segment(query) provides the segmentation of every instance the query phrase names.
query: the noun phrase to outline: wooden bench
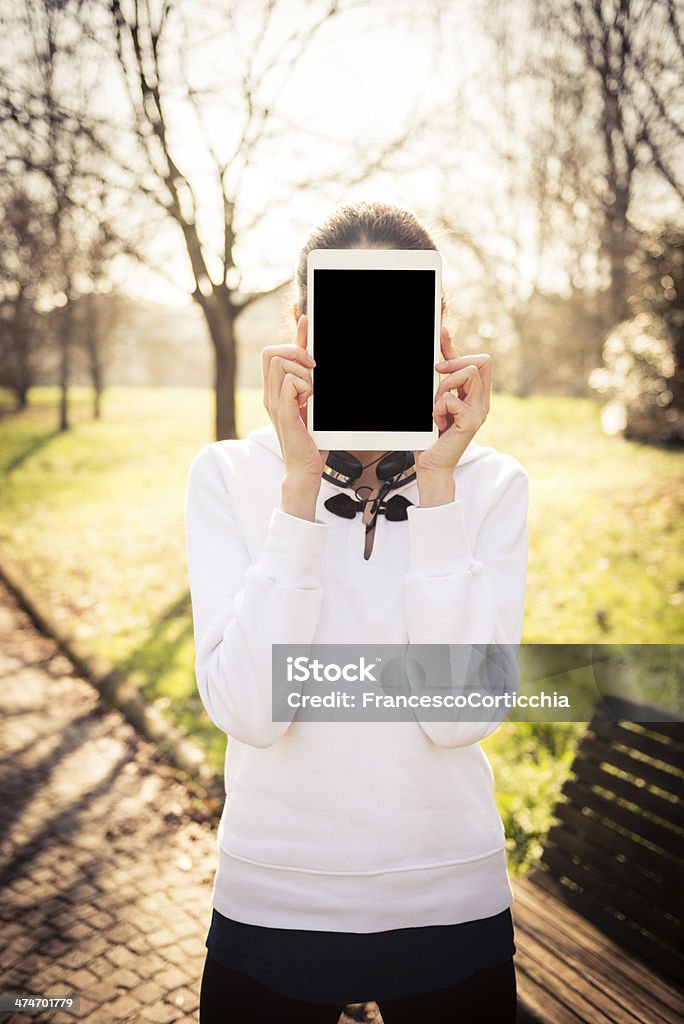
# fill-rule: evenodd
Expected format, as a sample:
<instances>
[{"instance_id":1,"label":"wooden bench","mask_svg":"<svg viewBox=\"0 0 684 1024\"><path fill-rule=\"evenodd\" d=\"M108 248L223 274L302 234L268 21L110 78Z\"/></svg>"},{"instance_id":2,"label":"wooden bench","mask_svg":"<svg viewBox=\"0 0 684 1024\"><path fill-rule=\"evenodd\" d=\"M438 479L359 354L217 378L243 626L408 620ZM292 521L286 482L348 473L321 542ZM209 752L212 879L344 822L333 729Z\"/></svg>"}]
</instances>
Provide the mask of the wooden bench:
<instances>
[{"instance_id":1,"label":"wooden bench","mask_svg":"<svg viewBox=\"0 0 684 1024\"><path fill-rule=\"evenodd\" d=\"M520 1024L683 1024L684 1012L684 721L645 722L645 706L612 701L611 720L603 713L593 718L579 745L554 816L540 863L524 879L513 880ZM609 710L611 698L605 698L604 707Z\"/></svg>"}]
</instances>

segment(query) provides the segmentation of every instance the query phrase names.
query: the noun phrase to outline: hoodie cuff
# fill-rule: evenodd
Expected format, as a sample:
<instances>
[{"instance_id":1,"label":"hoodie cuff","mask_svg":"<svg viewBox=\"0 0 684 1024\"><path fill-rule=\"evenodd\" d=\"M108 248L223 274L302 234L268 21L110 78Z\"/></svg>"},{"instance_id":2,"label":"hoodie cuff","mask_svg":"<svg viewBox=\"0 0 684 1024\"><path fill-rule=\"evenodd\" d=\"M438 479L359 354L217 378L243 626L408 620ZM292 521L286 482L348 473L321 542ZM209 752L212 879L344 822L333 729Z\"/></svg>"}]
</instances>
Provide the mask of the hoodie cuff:
<instances>
[{"instance_id":1,"label":"hoodie cuff","mask_svg":"<svg viewBox=\"0 0 684 1024\"><path fill-rule=\"evenodd\" d=\"M409 573L425 576L449 576L468 570L475 562L467 535L461 501L457 499L452 502L435 506L409 506L407 510L409 525Z\"/></svg>"},{"instance_id":2,"label":"hoodie cuff","mask_svg":"<svg viewBox=\"0 0 684 1024\"><path fill-rule=\"evenodd\" d=\"M321 564L330 525L317 519L313 522L290 514L277 506L273 509L265 542L255 566L261 574L282 585L298 589L320 589Z\"/></svg>"}]
</instances>

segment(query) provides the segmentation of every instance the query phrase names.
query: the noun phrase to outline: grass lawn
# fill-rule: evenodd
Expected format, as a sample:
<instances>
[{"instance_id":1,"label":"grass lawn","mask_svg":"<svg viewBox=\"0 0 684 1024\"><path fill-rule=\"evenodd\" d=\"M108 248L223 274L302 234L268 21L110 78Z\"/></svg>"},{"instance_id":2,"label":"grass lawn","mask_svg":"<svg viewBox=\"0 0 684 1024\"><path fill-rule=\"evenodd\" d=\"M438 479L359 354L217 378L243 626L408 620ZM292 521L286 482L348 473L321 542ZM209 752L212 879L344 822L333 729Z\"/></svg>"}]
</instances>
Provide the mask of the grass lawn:
<instances>
[{"instance_id":1,"label":"grass lawn","mask_svg":"<svg viewBox=\"0 0 684 1024\"><path fill-rule=\"evenodd\" d=\"M0 462L4 473L0 506L1 558L27 578L54 614L106 658L125 667L144 693L204 746L220 772L226 741L206 717L196 692L191 614L185 566L184 501L187 470L195 451L213 437L213 397L209 391L188 389L114 388L105 391L101 421L92 420L90 389L73 388L70 394L72 429L59 433L56 388L34 388L29 410L15 415L9 395L0 391ZM589 400L537 397L522 399L496 393L478 440L511 453L527 468L531 479L529 574L524 643L676 643L681 639L684 614L684 461L681 456L601 434L597 406ZM511 868L523 868L535 857L582 724L508 723L483 744L497 775L497 794L511 844ZM247 390L237 396L240 436L268 421L259 390Z\"/></svg>"}]
</instances>

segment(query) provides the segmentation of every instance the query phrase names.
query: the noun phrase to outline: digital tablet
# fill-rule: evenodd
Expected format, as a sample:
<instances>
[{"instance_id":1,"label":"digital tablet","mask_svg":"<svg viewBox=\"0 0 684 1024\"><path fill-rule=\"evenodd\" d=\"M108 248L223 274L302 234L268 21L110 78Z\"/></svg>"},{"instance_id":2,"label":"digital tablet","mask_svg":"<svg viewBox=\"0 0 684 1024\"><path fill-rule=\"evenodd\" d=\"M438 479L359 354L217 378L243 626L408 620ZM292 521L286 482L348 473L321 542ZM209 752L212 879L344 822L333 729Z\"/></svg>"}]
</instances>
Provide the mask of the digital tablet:
<instances>
[{"instance_id":1,"label":"digital tablet","mask_svg":"<svg viewBox=\"0 0 684 1024\"><path fill-rule=\"evenodd\" d=\"M440 379L433 365L440 360L441 302L441 256L435 250L363 249L314 249L308 253L308 350L317 362L312 372L313 394L307 405L307 426L319 450L426 450L440 435L433 418L434 398Z\"/></svg>"}]
</instances>

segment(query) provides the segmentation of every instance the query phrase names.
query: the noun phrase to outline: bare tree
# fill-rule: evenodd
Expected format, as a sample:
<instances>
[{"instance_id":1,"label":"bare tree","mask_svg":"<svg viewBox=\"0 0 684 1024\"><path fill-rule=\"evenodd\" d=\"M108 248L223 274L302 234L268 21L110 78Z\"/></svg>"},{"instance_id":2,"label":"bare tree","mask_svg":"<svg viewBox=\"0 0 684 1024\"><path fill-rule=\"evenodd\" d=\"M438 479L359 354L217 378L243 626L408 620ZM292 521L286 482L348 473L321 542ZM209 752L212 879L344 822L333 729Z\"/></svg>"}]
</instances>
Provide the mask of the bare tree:
<instances>
[{"instance_id":1,"label":"bare tree","mask_svg":"<svg viewBox=\"0 0 684 1024\"><path fill-rule=\"evenodd\" d=\"M240 5L237 0L216 6L162 2L154 11L150 3L126 3L122 0L106 0L113 28L116 59L126 87L142 164L133 187L153 203L162 220L179 228L194 281L192 296L203 312L215 355L216 435L218 439L235 437L236 320L248 305L288 283L282 281L266 292L246 292L238 259L239 239L258 226L265 214L248 194L248 173L261 146L281 140L295 129L278 107L283 90L321 31L351 9L374 9L366 0L308 0L293 18L287 5L275 0ZM340 189L362 181L419 138L421 130L434 124L437 114L434 110L410 113L405 129L371 153L357 154L357 169L346 175L340 172L338 158L329 174L298 178L290 168L270 166L268 173L281 192L271 203L289 201L300 189L319 188L332 181ZM197 67L191 68L192 42L203 32L226 40L226 68L235 80L226 98L214 85L196 85ZM208 113L209 106L215 106L219 93L222 124L240 126L231 145L218 146ZM191 132L202 173L193 173L179 156L179 111L183 108L183 133ZM250 12L251 42L240 40L237 19L240 10ZM147 261L146 247L129 240L129 251ZM309 141L330 147L331 141L311 134ZM401 4L392 5L393 17L399 17Z\"/></svg>"},{"instance_id":2,"label":"bare tree","mask_svg":"<svg viewBox=\"0 0 684 1024\"><path fill-rule=\"evenodd\" d=\"M78 109L87 94L78 17L83 6L82 0L27 0L21 7L3 7L2 24L22 55L21 61L11 61L0 69L0 121L4 182L17 181L19 191L28 189L40 198L48 226L44 259L30 264L24 261L23 274L39 278L43 300L54 306L50 322L59 354L60 430L69 429L68 392L74 327L72 306L77 295L81 243L87 222L93 218L89 211L94 173L92 138L79 119Z\"/></svg>"},{"instance_id":3,"label":"bare tree","mask_svg":"<svg viewBox=\"0 0 684 1024\"><path fill-rule=\"evenodd\" d=\"M684 137L684 58L681 26L684 9L664 0L541 0L529 3L491 0L479 9L479 20L493 52L481 87L490 104L476 135L499 173L475 224L469 210L445 208L444 229L457 246L474 257L485 285L483 307L501 314L515 340L518 359L514 389L522 395L545 383L544 352L552 371L554 342L544 343L546 334L555 336L555 363L560 371L568 356L568 340L576 377L587 394L590 370L600 362L605 334L628 313L630 258L639 254L643 220L659 216L652 197L657 189L682 213ZM563 294L556 294L557 322L551 322L549 277L564 278Z\"/></svg>"},{"instance_id":4,"label":"bare tree","mask_svg":"<svg viewBox=\"0 0 684 1024\"><path fill-rule=\"evenodd\" d=\"M608 267L609 286L608 327L628 315L627 261L638 244L638 227L634 220L633 205L639 189L648 189L656 178L665 183L680 204L684 198L684 53L684 8L668 0L542 0L532 5L534 32L528 60L529 71L554 85L558 122L573 145L559 152L565 185L574 199L578 194L600 215L599 238L600 252Z\"/></svg>"},{"instance_id":5,"label":"bare tree","mask_svg":"<svg viewBox=\"0 0 684 1024\"><path fill-rule=\"evenodd\" d=\"M89 283L91 289L76 300L72 329L77 352L83 362L93 389L93 417L98 420L101 415L102 397L106 384L107 371L115 349L115 331L121 320L123 308L123 297L111 288L110 262L120 251L119 240L105 219L96 219L90 233L80 238L79 257L79 271Z\"/></svg>"},{"instance_id":6,"label":"bare tree","mask_svg":"<svg viewBox=\"0 0 684 1024\"><path fill-rule=\"evenodd\" d=\"M22 174L5 171L0 178L0 382L15 393L18 410L27 407L30 387L34 384L37 354L45 342L45 325L37 312L48 269L52 225L48 210L36 197L31 195Z\"/></svg>"},{"instance_id":7,"label":"bare tree","mask_svg":"<svg viewBox=\"0 0 684 1024\"><path fill-rule=\"evenodd\" d=\"M518 21L507 16L507 5L493 2L478 10L478 21L492 52L477 91L486 96L487 105L467 123L454 124L453 135L460 149L478 150L481 163L497 171L492 182L472 204L445 202L440 218L445 237L454 248L457 260L472 267L475 294L467 301L463 327L465 335L489 329L488 343L494 351L502 344L496 384L523 396L549 383L558 364L557 354L549 352L546 360L543 355L549 305L561 298L551 292L547 265L552 247L558 249L559 221L556 205L557 182L555 97L551 91L542 110L522 101L519 84L525 56L525 36ZM578 224L571 231L563 230L565 264L571 264L585 241ZM581 303L567 301L563 316L576 319ZM575 367L582 362L582 354L574 348ZM444 196L460 191L447 183ZM592 358L587 359L587 373L595 363ZM594 349L600 352L600 339Z\"/></svg>"}]
</instances>

